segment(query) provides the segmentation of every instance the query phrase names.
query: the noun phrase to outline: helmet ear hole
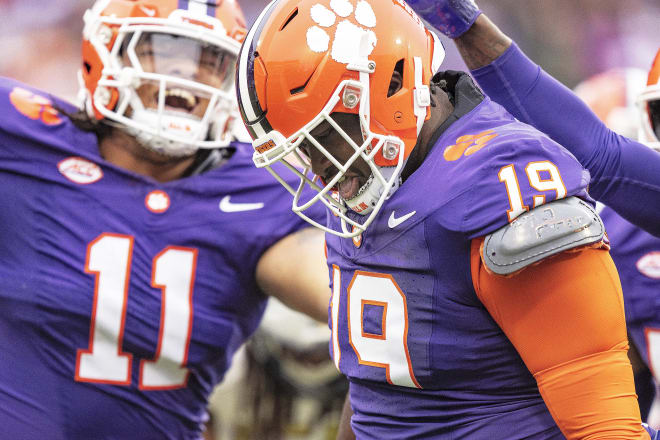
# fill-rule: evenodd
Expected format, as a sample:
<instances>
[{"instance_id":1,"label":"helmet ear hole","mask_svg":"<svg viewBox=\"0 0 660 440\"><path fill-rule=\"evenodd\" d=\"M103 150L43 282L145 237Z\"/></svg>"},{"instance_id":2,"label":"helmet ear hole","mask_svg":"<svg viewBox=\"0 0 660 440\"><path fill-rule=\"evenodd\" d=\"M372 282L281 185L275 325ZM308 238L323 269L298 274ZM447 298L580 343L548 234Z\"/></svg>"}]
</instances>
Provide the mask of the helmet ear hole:
<instances>
[{"instance_id":1,"label":"helmet ear hole","mask_svg":"<svg viewBox=\"0 0 660 440\"><path fill-rule=\"evenodd\" d=\"M394 95L402 89L403 85L404 59L400 59L396 64L392 74L391 80L389 85L388 92L387 96L388 98Z\"/></svg>"},{"instance_id":2,"label":"helmet ear hole","mask_svg":"<svg viewBox=\"0 0 660 440\"><path fill-rule=\"evenodd\" d=\"M303 84L300 86L290 90L290 94L293 95L299 94L300 93L304 91L308 84L314 74L314 72L312 72L312 73L307 79L304 84Z\"/></svg>"},{"instance_id":3,"label":"helmet ear hole","mask_svg":"<svg viewBox=\"0 0 660 440\"><path fill-rule=\"evenodd\" d=\"M279 30L281 31L297 16L298 12L298 8L295 8L291 13L289 16L282 25Z\"/></svg>"}]
</instances>

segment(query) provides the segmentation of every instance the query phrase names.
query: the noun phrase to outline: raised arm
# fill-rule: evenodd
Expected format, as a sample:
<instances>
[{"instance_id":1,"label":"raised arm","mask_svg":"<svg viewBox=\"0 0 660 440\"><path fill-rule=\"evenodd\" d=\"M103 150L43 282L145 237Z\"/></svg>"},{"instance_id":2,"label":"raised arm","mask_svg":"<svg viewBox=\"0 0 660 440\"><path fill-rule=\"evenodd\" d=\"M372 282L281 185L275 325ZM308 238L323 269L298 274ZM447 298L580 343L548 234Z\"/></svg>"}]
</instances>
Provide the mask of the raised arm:
<instances>
[{"instance_id":1,"label":"raised arm","mask_svg":"<svg viewBox=\"0 0 660 440\"><path fill-rule=\"evenodd\" d=\"M515 43L505 35L469 0L409 0L409 4L426 20L443 33L453 38L472 74L486 93L520 120L530 124L549 135L573 153L580 162L590 171L592 179L590 192L594 197L613 208L622 216L656 236L660 236L660 188L660 154L635 141L618 135L607 128L575 94L545 72L522 53Z\"/></svg>"}]
</instances>

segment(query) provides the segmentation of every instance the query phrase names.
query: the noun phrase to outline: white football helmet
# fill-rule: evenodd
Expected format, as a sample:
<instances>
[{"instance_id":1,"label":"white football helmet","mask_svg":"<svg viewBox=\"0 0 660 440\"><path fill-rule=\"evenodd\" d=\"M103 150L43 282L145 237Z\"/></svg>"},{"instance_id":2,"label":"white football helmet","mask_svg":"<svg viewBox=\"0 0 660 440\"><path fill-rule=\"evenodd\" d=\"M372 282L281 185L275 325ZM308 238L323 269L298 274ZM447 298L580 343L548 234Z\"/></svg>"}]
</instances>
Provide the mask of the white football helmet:
<instances>
[{"instance_id":1,"label":"white football helmet","mask_svg":"<svg viewBox=\"0 0 660 440\"><path fill-rule=\"evenodd\" d=\"M237 115L236 101L233 87L236 61L240 46L246 32L242 13L235 0L99 0L84 14L83 47L83 67L80 72L81 88L81 99L89 117L98 120L104 119L133 135L146 147L165 155L176 157L189 156L201 148L215 148L227 146L231 139L232 124Z\"/></svg>"},{"instance_id":2,"label":"white football helmet","mask_svg":"<svg viewBox=\"0 0 660 440\"><path fill-rule=\"evenodd\" d=\"M659 49L653 63L648 75L647 85L643 92L639 95L638 102L641 112L641 120L640 141L646 144L653 149L660 151L660 49Z\"/></svg>"}]
</instances>

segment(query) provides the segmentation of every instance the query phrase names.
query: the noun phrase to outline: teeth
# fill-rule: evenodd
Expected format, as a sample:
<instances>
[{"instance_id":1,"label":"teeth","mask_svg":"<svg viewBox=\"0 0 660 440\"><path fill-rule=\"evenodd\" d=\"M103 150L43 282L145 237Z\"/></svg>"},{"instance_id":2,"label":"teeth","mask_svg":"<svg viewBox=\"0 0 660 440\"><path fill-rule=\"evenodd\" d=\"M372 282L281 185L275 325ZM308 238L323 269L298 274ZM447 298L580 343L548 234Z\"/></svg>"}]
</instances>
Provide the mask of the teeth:
<instances>
[{"instance_id":1,"label":"teeth","mask_svg":"<svg viewBox=\"0 0 660 440\"><path fill-rule=\"evenodd\" d=\"M187 103L190 108L194 107L196 103L196 99L194 95L190 92L186 90L182 89L167 89L166 92L166 97L172 96L173 97L178 97L186 100Z\"/></svg>"}]
</instances>

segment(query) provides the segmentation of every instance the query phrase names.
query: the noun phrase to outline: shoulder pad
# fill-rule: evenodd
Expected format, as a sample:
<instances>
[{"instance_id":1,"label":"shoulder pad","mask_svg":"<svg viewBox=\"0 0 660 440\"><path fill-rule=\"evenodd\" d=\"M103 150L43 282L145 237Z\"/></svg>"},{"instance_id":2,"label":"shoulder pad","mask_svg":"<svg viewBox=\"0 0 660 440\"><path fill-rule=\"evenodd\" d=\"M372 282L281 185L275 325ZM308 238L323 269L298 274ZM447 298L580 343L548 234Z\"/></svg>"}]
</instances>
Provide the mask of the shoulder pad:
<instances>
[{"instance_id":1,"label":"shoulder pad","mask_svg":"<svg viewBox=\"0 0 660 440\"><path fill-rule=\"evenodd\" d=\"M605 229L602 221L592 206L576 197L570 197L543 205L521 215L509 224L486 236L483 249L482 259L490 271L500 275L509 275L550 256L571 249L596 243L603 239Z\"/></svg>"}]
</instances>

